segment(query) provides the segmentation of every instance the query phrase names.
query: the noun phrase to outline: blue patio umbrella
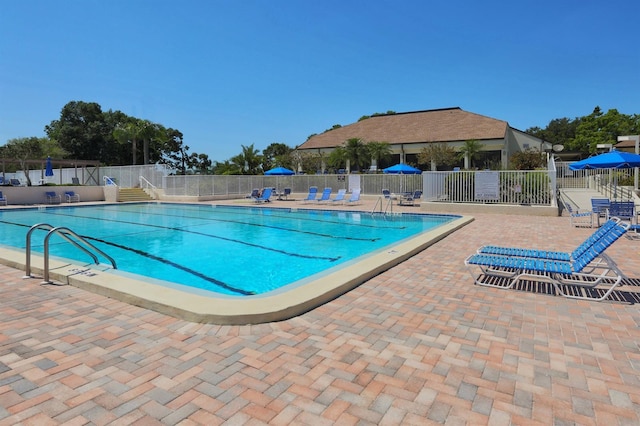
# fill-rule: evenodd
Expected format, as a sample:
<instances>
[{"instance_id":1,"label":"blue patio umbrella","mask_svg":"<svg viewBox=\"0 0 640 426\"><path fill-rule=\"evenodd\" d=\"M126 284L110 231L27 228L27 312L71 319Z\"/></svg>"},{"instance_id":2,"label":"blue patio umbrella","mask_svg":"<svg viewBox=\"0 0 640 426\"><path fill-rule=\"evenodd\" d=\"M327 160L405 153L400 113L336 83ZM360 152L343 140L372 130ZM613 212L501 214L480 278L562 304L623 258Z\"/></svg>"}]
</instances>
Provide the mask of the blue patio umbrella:
<instances>
[{"instance_id":1,"label":"blue patio umbrella","mask_svg":"<svg viewBox=\"0 0 640 426\"><path fill-rule=\"evenodd\" d=\"M265 175L293 175L296 173L295 172L286 168L282 167L276 167L276 168L269 170L265 172Z\"/></svg>"},{"instance_id":2,"label":"blue patio umbrella","mask_svg":"<svg viewBox=\"0 0 640 426\"><path fill-rule=\"evenodd\" d=\"M46 164L45 172L45 176L50 177L51 177L54 175L53 170L51 159L50 157L47 157Z\"/></svg>"},{"instance_id":3,"label":"blue patio umbrella","mask_svg":"<svg viewBox=\"0 0 640 426\"><path fill-rule=\"evenodd\" d=\"M409 165L402 163L400 163L393 166L383 169L383 173L388 174L421 174L422 171Z\"/></svg>"},{"instance_id":4,"label":"blue patio umbrella","mask_svg":"<svg viewBox=\"0 0 640 426\"><path fill-rule=\"evenodd\" d=\"M586 159L573 163L569 166L571 170L596 169L616 169L640 167L640 155L637 154L614 150L606 153L590 157Z\"/></svg>"},{"instance_id":5,"label":"blue patio umbrella","mask_svg":"<svg viewBox=\"0 0 640 426\"><path fill-rule=\"evenodd\" d=\"M640 167L640 155L637 154L614 150L609 152L598 155L570 164L569 168L572 170L595 169L624 169ZM614 197L617 198L617 175L614 175Z\"/></svg>"}]
</instances>

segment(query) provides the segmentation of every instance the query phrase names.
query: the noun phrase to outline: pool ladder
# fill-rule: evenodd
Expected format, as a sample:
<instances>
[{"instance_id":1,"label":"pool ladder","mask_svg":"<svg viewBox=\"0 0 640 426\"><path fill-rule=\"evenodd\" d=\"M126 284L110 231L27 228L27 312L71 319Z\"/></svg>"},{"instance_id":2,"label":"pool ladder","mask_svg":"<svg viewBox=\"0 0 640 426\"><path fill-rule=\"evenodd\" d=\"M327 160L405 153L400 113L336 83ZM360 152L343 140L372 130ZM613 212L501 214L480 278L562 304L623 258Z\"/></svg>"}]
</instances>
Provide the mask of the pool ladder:
<instances>
[{"instance_id":1,"label":"pool ladder","mask_svg":"<svg viewBox=\"0 0 640 426\"><path fill-rule=\"evenodd\" d=\"M388 214L393 214L393 199L383 197L379 197L370 213L372 215L379 212L381 214L386 216ZM386 206L384 204L387 199Z\"/></svg>"},{"instance_id":2,"label":"pool ladder","mask_svg":"<svg viewBox=\"0 0 640 426\"><path fill-rule=\"evenodd\" d=\"M31 236L34 231L40 229L44 229L49 231L45 237L44 242L44 274L43 283L49 283L53 282L49 278L49 242L51 237L56 234L60 236L91 257L96 265L99 264L99 260L95 253L99 254L108 260L112 264L113 269L117 269L115 260L110 256L67 227L55 227L46 223L39 223L31 227L27 233L26 238L26 251L25 278L31 278Z\"/></svg>"}]
</instances>

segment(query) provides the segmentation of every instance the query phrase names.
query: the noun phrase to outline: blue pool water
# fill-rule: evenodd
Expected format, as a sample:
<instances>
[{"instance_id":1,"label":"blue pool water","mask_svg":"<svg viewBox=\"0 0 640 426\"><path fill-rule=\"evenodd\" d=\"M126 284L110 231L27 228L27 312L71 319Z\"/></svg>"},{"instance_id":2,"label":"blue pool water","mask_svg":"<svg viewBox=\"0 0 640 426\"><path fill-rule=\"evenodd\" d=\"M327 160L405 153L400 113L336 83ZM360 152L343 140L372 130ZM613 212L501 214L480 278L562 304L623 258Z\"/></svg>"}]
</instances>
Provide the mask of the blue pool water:
<instances>
[{"instance_id":1,"label":"blue pool water","mask_svg":"<svg viewBox=\"0 0 640 426\"><path fill-rule=\"evenodd\" d=\"M33 224L40 223L68 227L114 258L119 270L229 295L261 294L311 276L453 220L459 216L431 215L373 216L367 213L330 211L173 204L143 204L55 207L0 211L0 244L24 249L26 233ZM89 263L88 256L58 236L52 236L49 251L54 256ZM42 252L46 230L38 230L32 236L32 251Z\"/></svg>"}]
</instances>

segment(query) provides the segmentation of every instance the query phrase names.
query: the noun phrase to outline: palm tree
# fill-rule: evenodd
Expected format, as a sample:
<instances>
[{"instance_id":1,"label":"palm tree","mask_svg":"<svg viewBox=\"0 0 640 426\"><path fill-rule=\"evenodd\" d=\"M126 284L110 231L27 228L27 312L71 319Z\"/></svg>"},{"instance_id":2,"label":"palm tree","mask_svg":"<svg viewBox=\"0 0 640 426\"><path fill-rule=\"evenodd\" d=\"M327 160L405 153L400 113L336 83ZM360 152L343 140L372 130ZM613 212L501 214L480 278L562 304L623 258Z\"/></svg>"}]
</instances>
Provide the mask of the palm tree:
<instances>
[{"instance_id":1,"label":"palm tree","mask_svg":"<svg viewBox=\"0 0 640 426\"><path fill-rule=\"evenodd\" d=\"M382 161L388 158L392 155L392 150L391 145L387 142L383 142L371 141L366 144L366 146L372 159L375 159L377 168L379 171L381 166Z\"/></svg>"},{"instance_id":2,"label":"palm tree","mask_svg":"<svg viewBox=\"0 0 640 426\"><path fill-rule=\"evenodd\" d=\"M361 138L351 138L345 141L344 146L346 157L349 162L351 166L354 170L359 171L361 167L367 163L369 153L367 147L364 143Z\"/></svg>"},{"instance_id":3,"label":"palm tree","mask_svg":"<svg viewBox=\"0 0 640 426\"><path fill-rule=\"evenodd\" d=\"M263 161L262 155L260 155L258 150L255 149L253 144L247 146L241 145L242 149L242 153L231 158L231 161L239 172L239 174L246 174L253 175L262 173L261 165Z\"/></svg>"},{"instance_id":4,"label":"palm tree","mask_svg":"<svg viewBox=\"0 0 640 426\"><path fill-rule=\"evenodd\" d=\"M477 140L467 140L461 148L459 158L465 160L465 168L469 169L473 167L474 163L474 159L481 150L482 146Z\"/></svg>"}]
</instances>

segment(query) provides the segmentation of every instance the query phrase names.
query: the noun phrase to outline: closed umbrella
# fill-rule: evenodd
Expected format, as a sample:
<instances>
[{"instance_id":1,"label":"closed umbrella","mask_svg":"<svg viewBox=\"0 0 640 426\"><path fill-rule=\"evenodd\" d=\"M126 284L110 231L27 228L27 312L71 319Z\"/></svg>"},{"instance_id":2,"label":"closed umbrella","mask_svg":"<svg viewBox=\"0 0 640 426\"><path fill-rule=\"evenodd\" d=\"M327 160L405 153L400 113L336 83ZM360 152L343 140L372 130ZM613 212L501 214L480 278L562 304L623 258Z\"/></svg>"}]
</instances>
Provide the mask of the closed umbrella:
<instances>
[{"instance_id":1,"label":"closed umbrella","mask_svg":"<svg viewBox=\"0 0 640 426\"><path fill-rule=\"evenodd\" d=\"M53 171L52 162L50 157L47 157L45 171L45 176L50 177L51 177L54 175Z\"/></svg>"}]
</instances>

